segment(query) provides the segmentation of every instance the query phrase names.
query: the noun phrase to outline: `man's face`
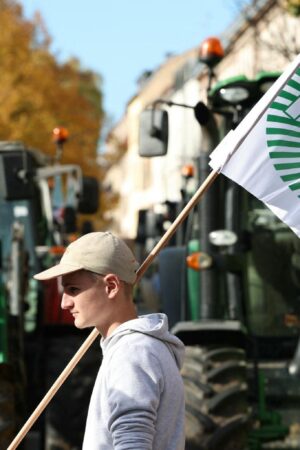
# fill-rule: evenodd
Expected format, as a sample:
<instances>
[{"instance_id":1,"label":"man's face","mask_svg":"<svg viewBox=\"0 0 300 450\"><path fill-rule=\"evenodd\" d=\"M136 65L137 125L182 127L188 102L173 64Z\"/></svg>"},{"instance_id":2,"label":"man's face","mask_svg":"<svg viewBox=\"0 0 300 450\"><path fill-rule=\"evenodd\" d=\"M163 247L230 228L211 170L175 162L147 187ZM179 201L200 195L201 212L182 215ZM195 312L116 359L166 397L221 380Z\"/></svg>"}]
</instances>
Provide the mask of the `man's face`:
<instances>
[{"instance_id":1,"label":"man's face","mask_svg":"<svg viewBox=\"0 0 300 450\"><path fill-rule=\"evenodd\" d=\"M84 271L79 271L63 276L62 279L62 283L64 291L61 304L62 309L68 310L74 318L74 324L77 328L96 327L101 331L101 330L109 317L110 303L111 303L107 297L105 283L102 277L94 278L92 274Z\"/></svg>"}]
</instances>

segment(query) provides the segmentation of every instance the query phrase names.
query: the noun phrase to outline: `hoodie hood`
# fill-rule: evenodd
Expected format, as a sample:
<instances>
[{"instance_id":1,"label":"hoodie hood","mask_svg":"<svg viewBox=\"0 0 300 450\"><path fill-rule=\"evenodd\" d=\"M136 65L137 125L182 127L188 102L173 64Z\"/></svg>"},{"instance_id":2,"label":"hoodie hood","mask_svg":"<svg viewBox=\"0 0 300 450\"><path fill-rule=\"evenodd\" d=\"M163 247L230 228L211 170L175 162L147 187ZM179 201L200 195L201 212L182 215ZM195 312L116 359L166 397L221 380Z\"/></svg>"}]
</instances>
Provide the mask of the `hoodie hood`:
<instances>
[{"instance_id":1,"label":"hoodie hood","mask_svg":"<svg viewBox=\"0 0 300 450\"><path fill-rule=\"evenodd\" d=\"M106 338L101 338L101 346L104 354L124 336L133 333L139 333L146 335L164 342L167 346L174 357L178 368L181 369L183 363L185 350L184 349L184 343L175 336L169 332L168 325L168 320L166 315L162 313L155 314L152 314L140 316L136 319L125 322L115 329L113 333Z\"/></svg>"}]
</instances>

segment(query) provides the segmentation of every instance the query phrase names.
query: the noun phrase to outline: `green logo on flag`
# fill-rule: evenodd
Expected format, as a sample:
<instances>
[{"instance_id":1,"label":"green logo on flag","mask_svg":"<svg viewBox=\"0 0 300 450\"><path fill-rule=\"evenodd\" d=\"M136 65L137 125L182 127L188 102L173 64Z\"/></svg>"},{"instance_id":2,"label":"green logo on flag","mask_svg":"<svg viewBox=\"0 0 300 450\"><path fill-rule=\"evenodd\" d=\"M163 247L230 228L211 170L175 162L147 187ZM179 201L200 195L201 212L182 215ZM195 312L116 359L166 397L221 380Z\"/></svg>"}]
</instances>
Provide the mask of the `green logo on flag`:
<instances>
[{"instance_id":1,"label":"green logo on flag","mask_svg":"<svg viewBox=\"0 0 300 450\"><path fill-rule=\"evenodd\" d=\"M267 143L269 150L269 156L274 162L274 167L278 172L282 180L287 183L290 189L296 192L300 199L300 77L300 68L298 68L295 73L271 104L268 111L267 120Z\"/></svg>"}]
</instances>

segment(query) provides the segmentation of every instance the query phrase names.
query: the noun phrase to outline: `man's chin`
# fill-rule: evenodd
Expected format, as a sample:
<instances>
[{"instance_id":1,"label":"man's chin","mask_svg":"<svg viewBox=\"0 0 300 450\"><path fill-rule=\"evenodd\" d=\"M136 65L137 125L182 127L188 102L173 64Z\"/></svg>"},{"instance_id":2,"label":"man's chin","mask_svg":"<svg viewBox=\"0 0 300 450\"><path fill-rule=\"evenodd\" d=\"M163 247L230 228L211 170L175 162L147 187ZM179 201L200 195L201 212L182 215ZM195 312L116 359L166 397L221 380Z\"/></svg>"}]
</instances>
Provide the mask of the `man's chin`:
<instances>
[{"instance_id":1,"label":"man's chin","mask_svg":"<svg viewBox=\"0 0 300 450\"><path fill-rule=\"evenodd\" d=\"M83 329L87 327L85 326L84 323L81 322L75 318L74 323L75 327L79 329Z\"/></svg>"},{"instance_id":2,"label":"man's chin","mask_svg":"<svg viewBox=\"0 0 300 450\"><path fill-rule=\"evenodd\" d=\"M79 329L91 328L94 326L92 325L81 322L80 321L75 319L74 322L75 327Z\"/></svg>"}]
</instances>

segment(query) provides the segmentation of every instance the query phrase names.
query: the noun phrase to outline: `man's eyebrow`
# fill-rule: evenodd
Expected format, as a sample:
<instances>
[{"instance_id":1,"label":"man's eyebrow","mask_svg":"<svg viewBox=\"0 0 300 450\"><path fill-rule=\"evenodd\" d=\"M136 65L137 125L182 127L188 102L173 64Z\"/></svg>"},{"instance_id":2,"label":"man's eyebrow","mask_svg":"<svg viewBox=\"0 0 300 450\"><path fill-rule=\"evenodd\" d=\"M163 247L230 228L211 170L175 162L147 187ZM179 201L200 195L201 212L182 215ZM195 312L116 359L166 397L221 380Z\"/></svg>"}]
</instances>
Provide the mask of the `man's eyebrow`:
<instances>
[{"instance_id":1,"label":"man's eyebrow","mask_svg":"<svg viewBox=\"0 0 300 450\"><path fill-rule=\"evenodd\" d=\"M71 282L67 281L67 282L62 281L61 283L63 287L69 287L67 286L78 284L78 283L74 281L75 282Z\"/></svg>"}]
</instances>

